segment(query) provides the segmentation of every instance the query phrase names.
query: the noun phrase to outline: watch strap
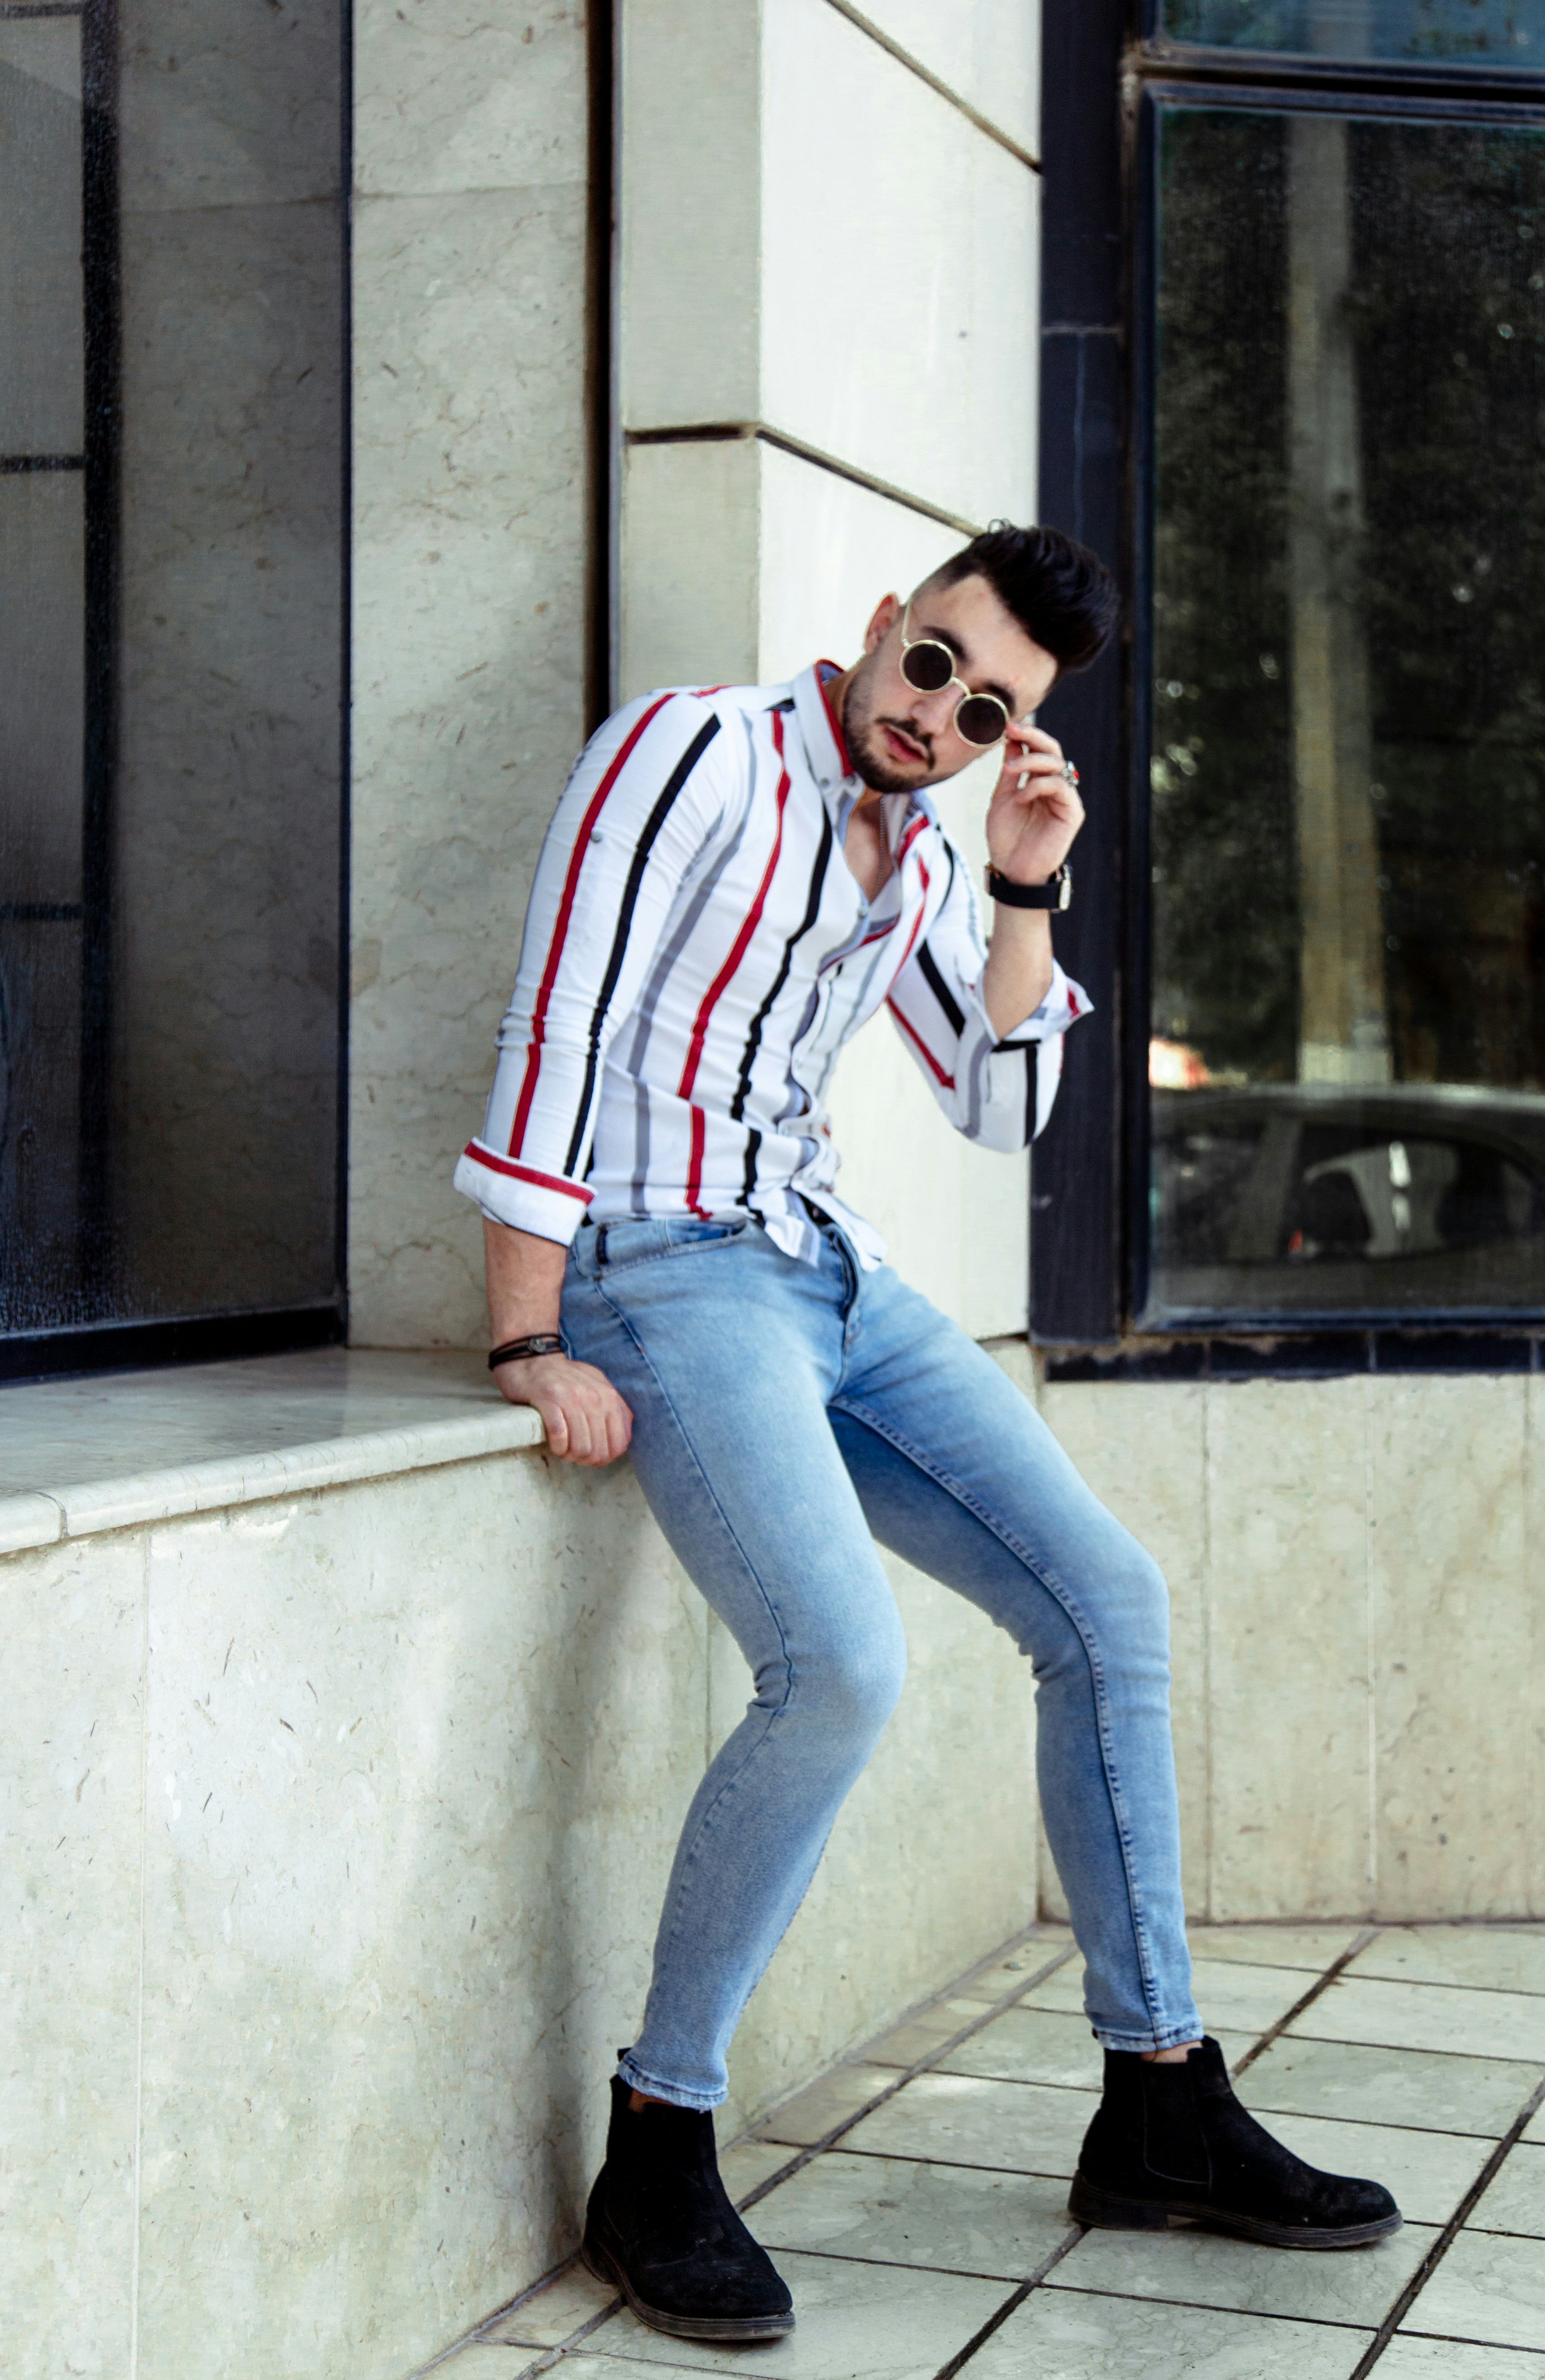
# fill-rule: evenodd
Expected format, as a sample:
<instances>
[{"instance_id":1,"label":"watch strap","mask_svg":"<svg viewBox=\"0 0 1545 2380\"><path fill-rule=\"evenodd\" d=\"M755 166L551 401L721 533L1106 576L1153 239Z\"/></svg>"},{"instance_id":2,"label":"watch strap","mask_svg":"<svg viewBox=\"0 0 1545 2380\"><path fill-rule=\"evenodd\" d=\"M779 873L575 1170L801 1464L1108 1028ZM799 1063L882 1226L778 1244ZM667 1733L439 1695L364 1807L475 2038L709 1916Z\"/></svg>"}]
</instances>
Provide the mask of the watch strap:
<instances>
[{"instance_id":1,"label":"watch strap","mask_svg":"<svg viewBox=\"0 0 1545 2380\"><path fill-rule=\"evenodd\" d=\"M1004 905L1017 908L1064 911L1070 906L1072 889L1071 865L1065 861L1050 880L1040 885L1020 885L1004 877L990 865L986 872L987 888L993 900Z\"/></svg>"}]
</instances>

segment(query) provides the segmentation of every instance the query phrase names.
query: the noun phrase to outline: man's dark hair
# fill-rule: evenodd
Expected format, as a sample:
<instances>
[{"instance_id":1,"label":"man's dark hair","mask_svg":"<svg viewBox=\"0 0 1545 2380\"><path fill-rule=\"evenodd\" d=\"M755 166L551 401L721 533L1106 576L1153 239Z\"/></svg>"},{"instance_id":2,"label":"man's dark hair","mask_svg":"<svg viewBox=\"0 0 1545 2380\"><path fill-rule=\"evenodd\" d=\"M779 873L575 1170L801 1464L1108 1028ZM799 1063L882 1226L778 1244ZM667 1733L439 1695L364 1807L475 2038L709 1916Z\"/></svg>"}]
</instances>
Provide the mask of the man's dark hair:
<instances>
[{"instance_id":1,"label":"man's dark hair","mask_svg":"<svg viewBox=\"0 0 1545 2380\"><path fill-rule=\"evenodd\" d=\"M985 577L1006 610L1064 672L1086 669L1105 648L1117 625L1120 600L1115 579L1095 553L1052 527L1021 528L998 520L932 574L932 584L949 587L974 574Z\"/></svg>"}]
</instances>

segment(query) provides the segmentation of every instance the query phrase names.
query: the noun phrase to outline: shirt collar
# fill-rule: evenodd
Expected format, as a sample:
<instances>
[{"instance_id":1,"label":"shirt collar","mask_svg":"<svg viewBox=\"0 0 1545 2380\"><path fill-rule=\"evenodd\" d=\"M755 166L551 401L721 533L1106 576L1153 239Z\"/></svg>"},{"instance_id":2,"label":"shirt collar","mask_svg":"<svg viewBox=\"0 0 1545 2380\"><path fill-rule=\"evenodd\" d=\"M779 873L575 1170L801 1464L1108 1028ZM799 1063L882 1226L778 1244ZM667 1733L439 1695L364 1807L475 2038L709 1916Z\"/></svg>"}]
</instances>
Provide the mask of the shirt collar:
<instances>
[{"instance_id":1,"label":"shirt collar","mask_svg":"<svg viewBox=\"0 0 1545 2380\"><path fill-rule=\"evenodd\" d=\"M825 681L841 674L839 665L826 659L813 663L793 680L795 708L811 770L824 795L834 797L845 790L857 796L861 783L849 757L842 731L825 690ZM912 793L910 805L936 826L939 818L929 787Z\"/></svg>"}]
</instances>

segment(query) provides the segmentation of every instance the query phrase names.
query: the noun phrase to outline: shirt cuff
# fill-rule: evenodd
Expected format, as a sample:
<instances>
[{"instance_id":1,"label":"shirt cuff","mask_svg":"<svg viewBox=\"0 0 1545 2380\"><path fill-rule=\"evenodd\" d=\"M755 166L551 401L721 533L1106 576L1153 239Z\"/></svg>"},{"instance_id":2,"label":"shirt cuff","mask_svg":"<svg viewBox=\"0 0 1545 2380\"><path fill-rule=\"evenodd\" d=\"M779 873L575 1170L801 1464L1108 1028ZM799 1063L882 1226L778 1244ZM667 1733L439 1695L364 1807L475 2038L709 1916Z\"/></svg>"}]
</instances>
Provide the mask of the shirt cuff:
<instances>
[{"instance_id":1,"label":"shirt cuff","mask_svg":"<svg viewBox=\"0 0 1545 2380\"><path fill-rule=\"evenodd\" d=\"M1059 963L1054 960L1052 982L1040 1006L1029 1018L994 1043L995 1050L1020 1048L1063 1034L1072 1023L1092 1012L1092 1002L1081 986L1066 976Z\"/></svg>"},{"instance_id":2,"label":"shirt cuff","mask_svg":"<svg viewBox=\"0 0 1545 2380\"><path fill-rule=\"evenodd\" d=\"M475 1139L463 1150L454 1174L454 1186L478 1205L493 1220L565 1245L571 1244L594 1194L580 1184L495 1153Z\"/></svg>"}]
</instances>

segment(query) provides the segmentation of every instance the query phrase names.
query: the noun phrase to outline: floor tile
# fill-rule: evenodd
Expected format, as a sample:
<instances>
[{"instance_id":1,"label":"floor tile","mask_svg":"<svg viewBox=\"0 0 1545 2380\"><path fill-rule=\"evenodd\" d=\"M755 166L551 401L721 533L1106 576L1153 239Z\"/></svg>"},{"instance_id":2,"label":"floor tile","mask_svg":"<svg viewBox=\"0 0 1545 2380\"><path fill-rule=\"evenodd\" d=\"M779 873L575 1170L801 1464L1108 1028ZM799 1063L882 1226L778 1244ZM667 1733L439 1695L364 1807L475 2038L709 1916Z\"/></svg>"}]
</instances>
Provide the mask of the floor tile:
<instances>
[{"instance_id":1,"label":"floor tile","mask_svg":"<svg viewBox=\"0 0 1545 2380\"><path fill-rule=\"evenodd\" d=\"M844 2139L843 2150L1071 2178L1082 2139L1098 2102L1098 2094L932 2073L914 2079Z\"/></svg>"},{"instance_id":2,"label":"floor tile","mask_svg":"<svg viewBox=\"0 0 1545 2380\"><path fill-rule=\"evenodd\" d=\"M479 2342L465 2348L434 2367L435 2380L517 2380L533 2360L533 2350L517 2345ZM562 2368L566 2375L572 2374L577 2367L566 2361ZM613 2380L619 2367L612 2366Z\"/></svg>"},{"instance_id":3,"label":"floor tile","mask_svg":"<svg viewBox=\"0 0 1545 2380\"><path fill-rule=\"evenodd\" d=\"M1018 2007L1006 2011L939 2060L934 2070L1098 2091L1102 2084L1103 2053L1083 2015ZM1258 2035L1252 2032L1219 2035L1226 2058L1231 2062L1245 2054Z\"/></svg>"},{"instance_id":4,"label":"floor tile","mask_svg":"<svg viewBox=\"0 0 1545 2380\"><path fill-rule=\"evenodd\" d=\"M1522 2140L1527 2143L1545 2142L1545 2107L1542 2107L1533 2117L1521 2136Z\"/></svg>"},{"instance_id":5,"label":"floor tile","mask_svg":"<svg viewBox=\"0 0 1545 2380\"><path fill-rule=\"evenodd\" d=\"M955 1997L905 2022L864 2046L864 2059L867 2064L908 2068L930 2055L966 2026L981 2021L989 2000Z\"/></svg>"},{"instance_id":6,"label":"floor tile","mask_svg":"<svg viewBox=\"0 0 1545 2380\"><path fill-rule=\"evenodd\" d=\"M617 2293L596 2279L580 2265L561 2275L505 2317L487 2334L487 2344L519 2343L536 2347L557 2346L614 2301Z\"/></svg>"},{"instance_id":7,"label":"floor tile","mask_svg":"<svg viewBox=\"0 0 1545 2380\"><path fill-rule=\"evenodd\" d=\"M731 2199L737 2204L753 2190L792 2161L797 2153L792 2144L741 2139L718 2153L720 2172Z\"/></svg>"},{"instance_id":8,"label":"floor tile","mask_svg":"<svg viewBox=\"0 0 1545 2380\"><path fill-rule=\"evenodd\" d=\"M1516 2144L1468 2217L1467 2228L1472 2229L1545 2238L1545 2144L1536 2145Z\"/></svg>"},{"instance_id":9,"label":"floor tile","mask_svg":"<svg viewBox=\"0 0 1545 2380\"><path fill-rule=\"evenodd\" d=\"M1259 1961L1193 1957L1193 1994L1205 2029L1220 2036L1225 2032L1241 2032L1254 2036L1280 2021L1311 1985L1314 1976L1305 1968L1271 1968ZM1077 1958L1026 1996L1026 2006L1060 2012L1083 2012L1084 1966Z\"/></svg>"},{"instance_id":10,"label":"floor tile","mask_svg":"<svg viewBox=\"0 0 1545 2380\"><path fill-rule=\"evenodd\" d=\"M1322 1973L1356 1941L1363 1927L1353 1925L1318 1929L1262 1925L1193 1926L1188 1932L1193 1959L1229 1961Z\"/></svg>"},{"instance_id":11,"label":"floor tile","mask_svg":"<svg viewBox=\"0 0 1545 2380\"><path fill-rule=\"evenodd\" d=\"M755 2139L807 2145L814 2143L880 2093L894 2089L897 2078L894 2069L856 2064L838 2068L798 2095L752 2130Z\"/></svg>"},{"instance_id":12,"label":"floor tile","mask_svg":"<svg viewBox=\"0 0 1545 2380\"><path fill-rule=\"evenodd\" d=\"M1271 2133L1302 2158L1324 2171L1376 2180L1391 2190L1408 2221L1442 2225L1450 2219L1495 2145L1487 2139L1286 2114L1269 2114L1260 2118Z\"/></svg>"},{"instance_id":13,"label":"floor tile","mask_svg":"<svg viewBox=\"0 0 1545 2380\"><path fill-rule=\"evenodd\" d=\"M1388 1928L1350 1963L1350 1975L1545 1994L1545 1926L1516 1930L1480 1926L1421 1926Z\"/></svg>"},{"instance_id":14,"label":"floor tile","mask_svg":"<svg viewBox=\"0 0 1545 2380\"><path fill-rule=\"evenodd\" d=\"M1348 1973L1332 1984L1290 2028L1296 2036L1398 2045L1405 2048L1545 2062L1545 1996L1360 1978Z\"/></svg>"},{"instance_id":15,"label":"floor tile","mask_svg":"<svg viewBox=\"0 0 1545 2380\"><path fill-rule=\"evenodd\" d=\"M583 2351L565 2359L555 2368L563 2380L624 2380L630 2370L637 2371L637 2362L597 2352ZM678 2362L656 2362L652 2365L658 2380L699 2380L702 2365L686 2365ZM744 2355L745 2350L722 2350L722 2360L726 2366L731 2366L731 2359ZM497 2380L493 2366L477 2374L475 2380ZM446 2371L459 2375L459 2364L453 2363ZM512 2366L509 2380L515 2380L519 2365ZM466 2380L474 2380L474 2374L468 2374ZM663 2349L671 2343L662 2340ZM437 2372L433 2380L441 2380Z\"/></svg>"},{"instance_id":16,"label":"floor tile","mask_svg":"<svg viewBox=\"0 0 1545 2380\"><path fill-rule=\"evenodd\" d=\"M1431 2227L1407 2225L1392 2238L1369 2248L1337 2252L1289 2252L1191 2229L1139 2234L1089 2231L1054 2269L1045 2286L1055 2289L1085 2289L1127 2297L1214 2305L1240 2312L1377 2327L1438 2236Z\"/></svg>"},{"instance_id":17,"label":"floor tile","mask_svg":"<svg viewBox=\"0 0 1545 2380\"><path fill-rule=\"evenodd\" d=\"M796 2298L797 2327L792 2336L768 2345L726 2349L667 2339L624 2313L607 2326L605 2360L662 2364L675 2370L773 2371L787 2380L932 2380L942 2365L967 2341L1010 2293L1004 2283L831 2257L785 2252L776 2260ZM621 2380L614 2364L605 2380ZM566 2380L573 2367L560 2367Z\"/></svg>"},{"instance_id":18,"label":"floor tile","mask_svg":"<svg viewBox=\"0 0 1545 2380\"><path fill-rule=\"evenodd\" d=\"M1380 2380L1541 2380L1545 2373L1545 2358L1515 2350L1410 2336L1401 2333L1392 2341L1376 2367Z\"/></svg>"},{"instance_id":19,"label":"floor tile","mask_svg":"<svg viewBox=\"0 0 1545 2380\"><path fill-rule=\"evenodd\" d=\"M1123 2298L1038 2289L999 2329L966 2367L972 2380L1347 2380L1372 2332Z\"/></svg>"},{"instance_id":20,"label":"floor tile","mask_svg":"<svg viewBox=\"0 0 1545 2380\"><path fill-rule=\"evenodd\" d=\"M1406 2315L1404 2329L1545 2351L1545 2240L1502 2237L1466 2229L1459 2234Z\"/></svg>"},{"instance_id":21,"label":"floor tile","mask_svg":"<svg viewBox=\"0 0 1545 2380\"><path fill-rule=\"evenodd\" d=\"M751 2230L770 2250L797 2249L1018 2280L1034 2271L1068 2235L1067 2185L1061 2180L829 2151L750 2211Z\"/></svg>"},{"instance_id":22,"label":"floor tile","mask_svg":"<svg viewBox=\"0 0 1545 2380\"><path fill-rule=\"evenodd\" d=\"M999 1960L991 1961L966 1975L955 1988L958 1996L987 2002L995 2001L1023 1985L1073 1943L1070 1928L1050 1925Z\"/></svg>"},{"instance_id":23,"label":"floor tile","mask_svg":"<svg viewBox=\"0 0 1545 2380\"><path fill-rule=\"evenodd\" d=\"M1541 2076L1541 2069L1516 2062L1446 2056L1381 2046L1316 2041L1285 2035L1279 2038L1239 2079L1239 2095L1254 2110L1288 2110L1419 2130L1436 2130L1498 2137L1506 2131Z\"/></svg>"}]
</instances>

